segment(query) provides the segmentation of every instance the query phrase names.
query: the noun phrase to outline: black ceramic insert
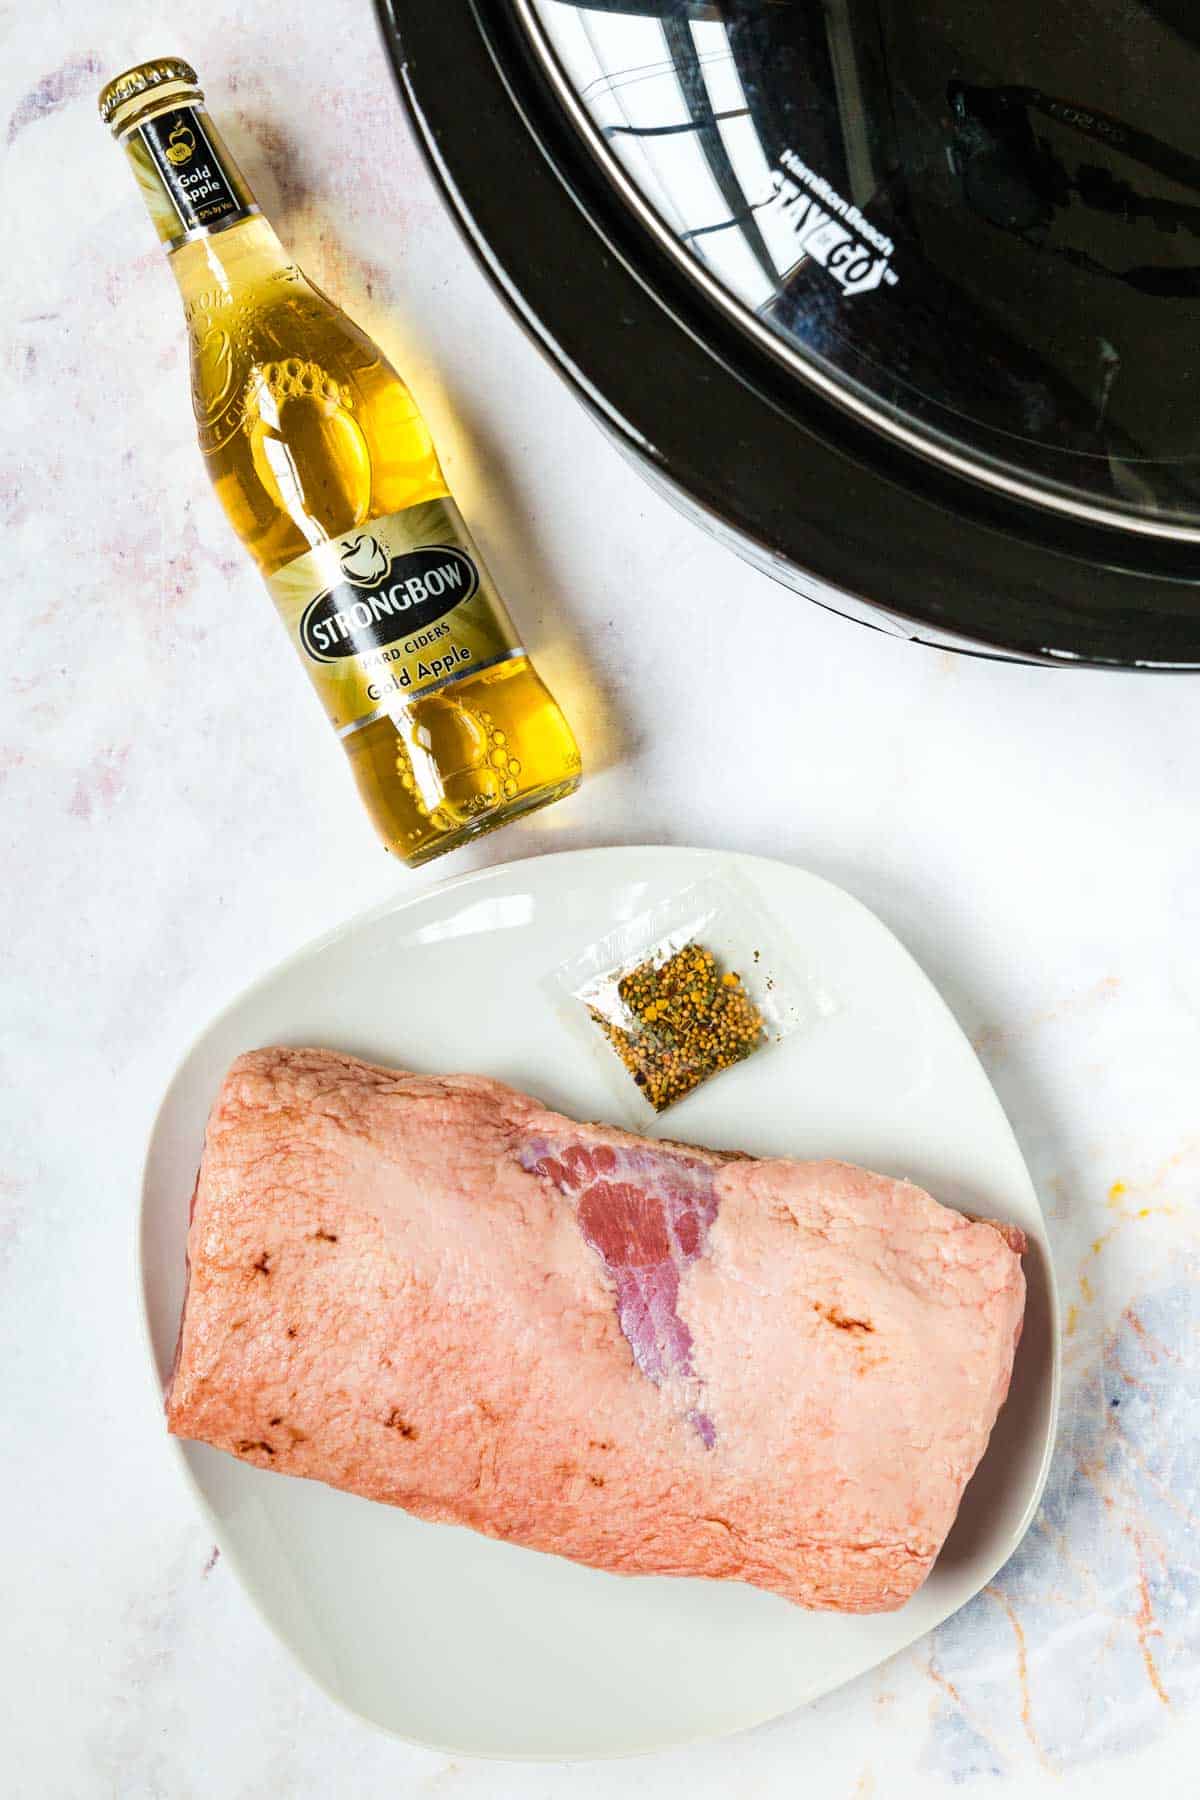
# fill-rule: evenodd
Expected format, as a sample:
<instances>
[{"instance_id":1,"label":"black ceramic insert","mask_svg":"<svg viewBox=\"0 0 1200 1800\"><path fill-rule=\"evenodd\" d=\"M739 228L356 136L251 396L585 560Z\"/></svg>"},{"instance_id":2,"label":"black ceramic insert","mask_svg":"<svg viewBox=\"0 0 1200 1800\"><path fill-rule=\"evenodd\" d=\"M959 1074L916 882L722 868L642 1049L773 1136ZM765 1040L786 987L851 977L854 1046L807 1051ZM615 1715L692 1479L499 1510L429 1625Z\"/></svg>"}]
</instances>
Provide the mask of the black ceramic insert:
<instances>
[{"instance_id":1,"label":"black ceramic insert","mask_svg":"<svg viewBox=\"0 0 1200 1800\"><path fill-rule=\"evenodd\" d=\"M562 0L380 1L384 31L419 137L469 239L513 307L601 422L659 485L746 556L813 599L919 638L1015 657L1178 668L1200 666L1200 419L1195 400L1200 332L1200 34L1164 0L1138 7L1112 0L1016 0L1007 9L885 0L605 0L580 8Z\"/></svg>"}]
</instances>

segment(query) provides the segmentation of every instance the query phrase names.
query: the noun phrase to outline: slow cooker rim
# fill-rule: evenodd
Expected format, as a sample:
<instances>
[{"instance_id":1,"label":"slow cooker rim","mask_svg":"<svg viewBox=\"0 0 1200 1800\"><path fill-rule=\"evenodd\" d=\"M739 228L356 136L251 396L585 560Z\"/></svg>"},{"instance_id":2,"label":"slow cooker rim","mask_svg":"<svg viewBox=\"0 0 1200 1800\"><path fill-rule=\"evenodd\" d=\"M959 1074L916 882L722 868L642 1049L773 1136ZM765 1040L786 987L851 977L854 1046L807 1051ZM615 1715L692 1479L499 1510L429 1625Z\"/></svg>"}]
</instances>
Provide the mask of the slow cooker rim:
<instances>
[{"instance_id":1,"label":"slow cooker rim","mask_svg":"<svg viewBox=\"0 0 1200 1800\"><path fill-rule=\"evenodd\" d=\"M1011 466L959 446L930 427L918 428L867 394L859 395L850 380L828 372L778 332L770 329L700 261L688 255L607 144L597 143L585 109L571 86L536 11L537 0L509 0L544 64L545 75L581 140L625 204L667 253L719 308L729 313L736 324L793 377L811 386L838 407L844 407L874 431L920 457L1020 503L1113 529L1200 547L1200 522L1189 524L1082 497L1059 480L1026 478Z\"/></svg>"},{"instance_id":2,"label":"slow cooker rim","mask_svg":"<svg viewBox=\"0 0 1200 1800\"><path fill-rule=\"evenodd\" d=\"M494 0L444 0L435 24L415 0L376 0L383 36L417 140L469 246L514 315L583 400L658 477L722 522L790 585L805 593L805 575L920 639L1004 658L1103 667L1184 670L1200 667L1200 617L1171 603L1194 590L1196 552L1188 546L1130 534L1017 506L959 478L938 483L923 458L916 472L879 455L879 438L855 441L844 419L797 417L797 408L764 391L723 334L731 321L699 313L694 286L683 293L652 263L653 287L643 271L644 243L628 249L625 233L638 222L609 215L587 181L608 185L565 117L535 117L539 68L534 52ZM578 267L563 255L565 237L577 241L583 228L595 283L680 363L682 345L697 382L723 373L722 405L766 431L772 414L792 429L791 464L802 442L805 476L836 482L849 472L871 492L868 520L886 510L892 535L903 512L910 564L898 589L896 556L864 555L860 537L851 555L816 529L800 554L796 548L794 500L771 467L759 472L774 497L736 495L724 478L689 457L685 433L664 449L672 421L652 405L655 383L643 383L637 407L614 399L612 344L589 318L570 344L570 286ZM514 157L538 203L537 229L516 231L510 194L495 185ZM999 607L989 590L996 563L1011 565ZM576 148L575 162L557 152L555 126ZM792 529L769 527L772 504ZM1106 603L1083 611L1096 589Z\"/></svg>"}]
</instances>

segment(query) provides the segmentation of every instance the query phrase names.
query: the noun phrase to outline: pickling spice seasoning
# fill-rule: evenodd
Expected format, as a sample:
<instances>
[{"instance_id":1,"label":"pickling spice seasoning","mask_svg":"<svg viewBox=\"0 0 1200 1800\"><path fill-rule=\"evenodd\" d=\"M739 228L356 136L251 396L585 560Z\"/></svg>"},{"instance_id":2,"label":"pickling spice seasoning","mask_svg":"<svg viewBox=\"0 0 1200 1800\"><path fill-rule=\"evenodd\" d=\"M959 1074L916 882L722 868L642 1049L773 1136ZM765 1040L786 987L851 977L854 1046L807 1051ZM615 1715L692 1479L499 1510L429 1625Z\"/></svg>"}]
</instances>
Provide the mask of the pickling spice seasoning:
<instances>
[{"instance_id":1,"label":"pickling spice seasoning","mask_svg":"<svg viewBox=\"0 0 1200 1800\"><path fill-rule=\"evenodd\" d=\"M766 1024L735 971L723 971L714 953L697 943L689 943L664 961L647 960L623 975L616 984L620 1006L614 1018L590 1005L589 1010L656 1113L666 1109L715 1073L745 1059L766 1040Z\"/></svg>"},{"instance_id":2,"label":"pickling spice seasoning","mask_svg":"<svg viewBox=\"0 0 1200 1800\"><path fill-rule=\"evenodd\" d=\"M774 1048L793 1033L805 1033L836 1009L836 1003L787 931L765 905L752 885L719 864L685 887L668 893L640 912L629 910L630 892L618 896L615 921L599 940L580 945L546 975L545 985L563 1023L589 1051L610 1090L613 1110L625 1112L640 1129L722 1071L740 1064L765 1045Z\"/></svg>"}]
</instances>

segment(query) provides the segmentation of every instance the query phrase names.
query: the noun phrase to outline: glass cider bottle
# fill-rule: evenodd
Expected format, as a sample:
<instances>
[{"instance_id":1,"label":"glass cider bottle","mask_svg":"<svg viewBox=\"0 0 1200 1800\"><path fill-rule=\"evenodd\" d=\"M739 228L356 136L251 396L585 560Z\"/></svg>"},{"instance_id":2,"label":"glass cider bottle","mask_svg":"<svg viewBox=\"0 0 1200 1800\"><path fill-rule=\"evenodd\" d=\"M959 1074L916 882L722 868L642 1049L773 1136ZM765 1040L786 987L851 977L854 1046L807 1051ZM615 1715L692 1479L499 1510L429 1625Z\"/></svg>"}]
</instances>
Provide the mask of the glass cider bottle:
<instances>
[{"instance_id":1,"label":"glass cider bottle","mask_svg":"<svg viewBox=\"0 0 1200 1800\"><path fill-rule=\"evenodd\" d=\"M265 576L280 615L346 752L367 809L388 848L413 866L574 790L580 779L579 751L566 721L527 656L447 488L428 430L403 382L374 343L291 263L207 115L195 73L187 63L169 57L140 65L109 82L100 97L100 113L122 143L180 287L189 336L193 403L201 449L225 513Z\"/></svg>"}]
</instances>

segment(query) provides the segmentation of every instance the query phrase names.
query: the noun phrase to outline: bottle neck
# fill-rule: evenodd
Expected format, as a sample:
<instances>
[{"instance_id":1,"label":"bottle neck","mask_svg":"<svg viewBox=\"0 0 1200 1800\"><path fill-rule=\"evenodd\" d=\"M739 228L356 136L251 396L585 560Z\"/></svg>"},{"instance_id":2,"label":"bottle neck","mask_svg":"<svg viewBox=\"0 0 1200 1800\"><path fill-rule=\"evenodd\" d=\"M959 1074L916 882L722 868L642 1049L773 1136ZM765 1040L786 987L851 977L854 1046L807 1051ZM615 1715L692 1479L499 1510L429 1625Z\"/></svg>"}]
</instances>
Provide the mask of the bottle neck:
<instances>
[{"instance_id":1,"label":"bottle neck","mask_svg":"<svg viewBox=\"0 0 1200 1800\"><path fill-rule=\"evenodd\" d=\"M160 239L169 253L200 239L211 237L260 214L249 188L198 96L145 113L123 135L123 146Z\"/></svg>"}]
</instances>

